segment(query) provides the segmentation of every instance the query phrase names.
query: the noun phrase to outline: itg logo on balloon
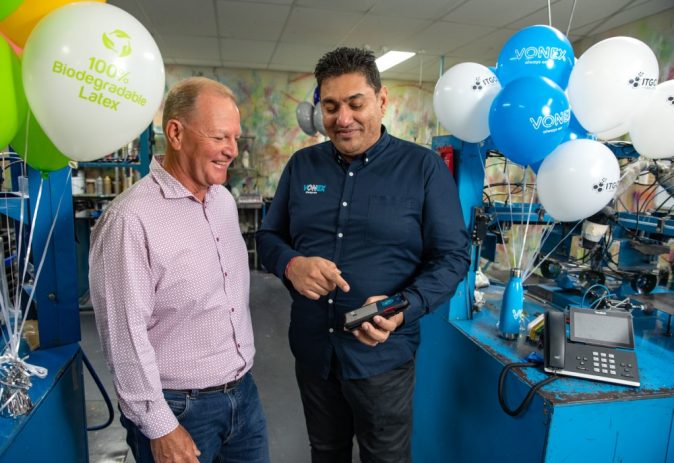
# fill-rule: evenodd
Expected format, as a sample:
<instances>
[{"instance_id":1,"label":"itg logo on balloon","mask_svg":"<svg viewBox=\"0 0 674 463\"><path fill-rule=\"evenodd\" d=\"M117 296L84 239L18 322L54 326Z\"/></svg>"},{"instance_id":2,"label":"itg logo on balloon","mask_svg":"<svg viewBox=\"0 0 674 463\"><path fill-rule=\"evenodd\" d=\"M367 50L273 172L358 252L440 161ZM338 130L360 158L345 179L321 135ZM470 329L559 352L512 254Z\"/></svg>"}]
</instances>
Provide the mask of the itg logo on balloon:
<instances>
[{"instance_id":1,"label":"itg logo on balloon","mask_svg":"<svg viewBox=\"0 0 674 463\"><path fill-rule=\"evenodd\" d=\"M562 129L565 124L568 125L570 118L570 109L565 110L551 115L539 116L535 120L532 116L529 119L532 126L535 130L539 130L541 126L545 129L542 133L551 133Z\"/></svg>"},{"instance_id":2,"label":"itg logo on balloon","mask_svg":"<svg viewBox=\"0 0 674 463\"><path fill-rule=\"evenodd\" d=\"M567 50L556 47L529 46L531 47L516 49L515 51L515 55L509 59L512 61L519 61L523 59L527 59L527 62L536 60L538 63L541 60L549 60L549 59L562 61L566 60L566 54Z\"/></svg>"},{"instance_id":3,"label":"itg logo on balloon","mask_svg":"<svg viewBox=\"0 0 674 463\"><path fill-rule=\"evenodd\" d=\"M483 77L481 76L476 76L474 84L472 85L472 89L478 91L482 90L485 88L491 87L498 84L499 82L497 77L492 75L492 76Z\"/></svg>"},{"instance_id":4,"label":"itg logo on balloon","mask_svg":"<svg viewBox=\"0 0 674 463\"><path fill-rule=\"evenodd\" d=\"M650 88L654 88L657 86L658 80L657 78L650 78L644 77L644 72L639 72L637 76L629 80L629 86L634 88L643 87Z\"/></svg>"}]
</instances>

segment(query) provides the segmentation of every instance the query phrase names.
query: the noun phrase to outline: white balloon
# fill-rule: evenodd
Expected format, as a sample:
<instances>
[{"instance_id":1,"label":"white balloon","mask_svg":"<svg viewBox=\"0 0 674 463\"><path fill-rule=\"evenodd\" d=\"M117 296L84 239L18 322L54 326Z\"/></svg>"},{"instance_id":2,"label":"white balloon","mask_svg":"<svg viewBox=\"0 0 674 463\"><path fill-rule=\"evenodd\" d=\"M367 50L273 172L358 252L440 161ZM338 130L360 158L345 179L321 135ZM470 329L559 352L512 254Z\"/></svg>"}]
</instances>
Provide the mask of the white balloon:
<instances>
[{"instance_id":1,"label":"white balloon","mask_svg":"<svg viewBox=\"0 0 674 463\"><path fill-rule=\"evenodd\" d=\"M29 105L41 127L58 149L67 156L78 161L90 161L111 153L138 136L151 122L161 102L165 85L164 66L160 52L152 37L140 22L120 8L108 4L87 2L70 4L53 11L40 21L32 32L25 46L23 58L23 82Z\"/></svg>"},{"instance_id":2,"label":"white balloon","mask_svg":"<svg viewBox=\"0 0 674 463\"><path fill-rule=\"evenodd\" d=\"M489 113L492 102L502 88L495 74L487 67L477 63L466 62L455 65L445 72L436 83L433 100L435 113L438 119L445 129L459 139L469 142L479 142L489 137Z\"/></svg>"},{"instance_id":3,"label":"white balloon","mask_svg":"<svg viewBox=\"0 0 674 463\"><path fill-rule=\"evenodd\" d=\"M308 135L312 136L316 134L316 129L313 122L313 115L314 107L311 103L306 101L301 101L298 105L296 109L296 115L299 127L303 130L302 131Z\"/></svg>"},{"instance_id":4,"label":"white balloon","mask_svg":"<svg viewBox=\"0 0 674 463\"><path fill-rule=\"evenodd\" d=\"M571 73L568 88L568 94L571 107L576 117L583 127L592 133L600 133L610 130L628 122L638 102L648 97L657 84L659 72L658 62L652 50L645 43L630 37L612 37L594 45L581 55Z\"/></svg>"},{"instance_id":5,"label":"white balloon","mask_svg":"<svg viewBox=\"0 0 674 463\"><path fill-rule=\"evenodd\" d=\"M674 157L674 80L669 80L658 85L653 95L648 101L635 115L631 121L629 132L634 148L639 154L652 159Z\"/></svg>"},{"instance_id":6,"label":"white balloon","mask_svg":"<svg viewBox=\"0 0 674 463\"><path fill-rule=\"evenodd\" d=\"M314 127L318 132L325 136L328 136L323 123L323 119L321 107L321 103L317 102L314 108L313 113L313 119L312 117Z\"/></svg>"},{"instance_id":7,"label":"white balloon","mask_svg":"<svg viewBox=\"0 0 674 463\"><path fill-rule=\"evenodd\" d=\"M577 139L563 143L544 159L538 171L536 180L539 200L548 214L558 221L577 221L593 215L607 205L615 195L620 177L620 170L618 162L612 151L600 142L586 139Z\"/></svg>"},{"instance_id":8,"label":"white balloon","mask_svg":"<svg viewBox=\"0 0 674 463\"><path fill-rule=\"evenodd\" d=\"M606 131L595 134L596 138L599 140L608 141L615 140L621 137L627 133L629 129L629 122L625 122L615 127Z\"/></svg>"}]
</instances>

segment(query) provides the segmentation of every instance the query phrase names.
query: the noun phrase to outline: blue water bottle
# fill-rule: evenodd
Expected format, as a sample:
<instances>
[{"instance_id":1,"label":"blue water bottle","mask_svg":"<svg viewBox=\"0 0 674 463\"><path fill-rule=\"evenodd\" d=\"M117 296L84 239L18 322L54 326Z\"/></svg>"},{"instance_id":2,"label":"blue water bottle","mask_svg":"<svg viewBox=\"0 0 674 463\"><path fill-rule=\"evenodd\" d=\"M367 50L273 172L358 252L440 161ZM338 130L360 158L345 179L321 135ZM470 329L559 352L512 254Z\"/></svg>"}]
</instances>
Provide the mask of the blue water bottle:
<instances>
[{"instance_id":1,"label":"blue water bottle","mask_svg":"<svg viewBox=\"0 0 674 463\"><path fill-rule=\"evenodd\" d=\"M513 340L518 337L523 309L523 301L524 293L521 275L521 269L515 268L511 270L511 274L503 295L498 327L500 336L505 339L509 340Z\"/></svg>"}]
</instances>

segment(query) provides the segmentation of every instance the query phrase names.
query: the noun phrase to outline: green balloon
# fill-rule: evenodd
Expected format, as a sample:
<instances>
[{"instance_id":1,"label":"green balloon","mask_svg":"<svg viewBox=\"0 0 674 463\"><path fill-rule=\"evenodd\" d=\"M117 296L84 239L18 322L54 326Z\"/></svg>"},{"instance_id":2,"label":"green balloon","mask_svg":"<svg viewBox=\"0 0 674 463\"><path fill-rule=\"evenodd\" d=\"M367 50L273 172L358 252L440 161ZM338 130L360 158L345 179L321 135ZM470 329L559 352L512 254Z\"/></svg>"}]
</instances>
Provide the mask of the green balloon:
<instances>
[{"instance_id":1,"label":"green balloon","mask_svg":"<svg viewBox=\"0 0 674 463\"><path fill-rule=\"evenodd\" d=\"M67 166L70 161L55 146L47 136L31 112L29 112L28 122L22 125L14 138L11 142L11 146L28 165L37 170L44 172L49 172L59 170ZM26 141L27 139L28 145L26 151Z\"/></svg>"},{"instance_id":2,"label":"green balloon","mask_svg":"<svg viewBox=\"0 0 674 463\"><path fill-rule=\"evenodd\" d=\"M2 20L14 12L23 1L24 0L0 0L0 21Z\"/></svg>"},{"instance_id":3,"label":"green balloon","mask_svg":"<svg viewBox=\"0 0 674 463\"><path fill-rule=\"evenodd\" d=\"M3 108L0 112L0 149L6 146L14 136L25 119L28 105L24 92L22 82L20 61L10 46L4 38L0 36L0 108Z\"/></svg>"}]
</instances>

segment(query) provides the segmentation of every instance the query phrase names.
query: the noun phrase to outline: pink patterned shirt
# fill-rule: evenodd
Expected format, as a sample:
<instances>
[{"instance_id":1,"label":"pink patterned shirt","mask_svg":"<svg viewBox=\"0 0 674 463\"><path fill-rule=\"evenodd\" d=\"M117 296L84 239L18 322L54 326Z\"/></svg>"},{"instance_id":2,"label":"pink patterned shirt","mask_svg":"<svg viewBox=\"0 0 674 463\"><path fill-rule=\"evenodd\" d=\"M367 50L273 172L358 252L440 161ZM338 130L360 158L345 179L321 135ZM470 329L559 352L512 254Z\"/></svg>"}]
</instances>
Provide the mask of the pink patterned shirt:
<instances>
[{"instance_id":1,"label":"pink patterned shirt","mask_svg":"<svg viewBox=\"0 0 674 463\"><path fill-rule=\"evenodd\" d=\"M178 423L163 397L162 389L200 389L223 384L242 377L252 366L255 351L249 307L249 289L250 279L246 247L240 232L236 204L230 193L220 185L211 185L202 204L155 160L151 161L151 173L117 198L99 220L92 232L89 260L90 267L89 282L97 324L108 366L112 373L122 412L149 438L161 437L176 428Z\"/></svg>"}]
</instances>

